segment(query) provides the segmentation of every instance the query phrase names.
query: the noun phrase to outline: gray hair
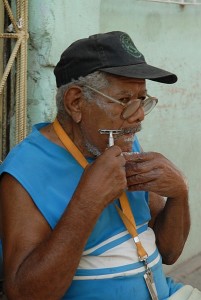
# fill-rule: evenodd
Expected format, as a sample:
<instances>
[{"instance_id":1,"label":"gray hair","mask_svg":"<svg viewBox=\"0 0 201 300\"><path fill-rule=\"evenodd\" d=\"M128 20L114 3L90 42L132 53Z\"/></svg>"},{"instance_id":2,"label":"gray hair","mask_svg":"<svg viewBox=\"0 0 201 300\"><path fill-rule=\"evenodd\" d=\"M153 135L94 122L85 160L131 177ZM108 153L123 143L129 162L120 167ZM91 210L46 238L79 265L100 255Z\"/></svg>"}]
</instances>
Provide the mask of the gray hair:
<instances>
[{"instance_id":1,"label":"gray hair","mask_svg":"<svg viewBox=\"0 0 201 300\"><path fill-rule=\"evenodd\" d=\"M99 90L100 89L107 87L109 83L107 74L99 71L95 72L90 74L84 77L79 77L78 80L73 80L69 83L62 86L58 88L56 96L56 101L57 109L58 113L62 115L66 114L64 106L64 102L63 100L65 92L70 88L75 85L82 87L83 94L87 101L92 101L93 99L94 92L88 88L87 88L86 84L87 85L94 88Z\"/></svg>"}]
</instances>

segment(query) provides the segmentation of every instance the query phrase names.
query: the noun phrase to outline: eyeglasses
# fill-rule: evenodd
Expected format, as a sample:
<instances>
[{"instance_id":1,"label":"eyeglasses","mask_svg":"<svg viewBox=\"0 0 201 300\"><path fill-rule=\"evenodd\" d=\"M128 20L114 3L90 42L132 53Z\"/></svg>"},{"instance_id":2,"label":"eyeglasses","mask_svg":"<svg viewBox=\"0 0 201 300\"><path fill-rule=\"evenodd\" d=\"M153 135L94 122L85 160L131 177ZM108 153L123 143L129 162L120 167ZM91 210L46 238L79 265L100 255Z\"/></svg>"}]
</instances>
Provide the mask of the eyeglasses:
<instances>
[{"instance_id":1,"label":"eyeglasses","mask_svg":"<svg viewBox=\"0 0 201 300\"><path fill-rule=\"evenodd\" d=\"M131 100L127 103L124 103L105 94L87 85L86 86L86 87L100 95L115 103L119 104L124 107L123 112L122 110L121 116L123 119L127 119L128 118L133 114L141 107L142 107L144 111L144 115L146 115L150 113L156 105L158 103L158 99L147 94L146 98L142 100L143 99L139 99Z\"/></svg>"}]
</instances>

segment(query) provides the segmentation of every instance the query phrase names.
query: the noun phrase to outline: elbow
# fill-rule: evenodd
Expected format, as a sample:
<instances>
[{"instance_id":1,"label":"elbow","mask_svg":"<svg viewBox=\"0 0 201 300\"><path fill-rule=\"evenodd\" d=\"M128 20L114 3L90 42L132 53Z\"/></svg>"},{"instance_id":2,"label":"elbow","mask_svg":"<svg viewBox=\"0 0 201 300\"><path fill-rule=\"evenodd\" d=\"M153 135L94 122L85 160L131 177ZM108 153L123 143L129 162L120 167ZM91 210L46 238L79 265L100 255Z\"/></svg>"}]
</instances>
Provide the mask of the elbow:
<instances>
[{"instance_id":1,"label":"elbow","mask_svg":"<svg viewBox=\"0 0 201 300\"><path fill-rule=\"evenodd\" d=\"M162 263L166 265L172 265L176 262L178 258L170 256L165 256L167 257L162 257Z\"/></svg>"},{"instance_id":2,"label":"elbow","mask_svg":"<svg viewBox=\"0 0 201 300\"><path fill-rule=\"evenodd\" d=\"M5 281L4 286L4 290L5 294L9 300L21 300L19 299L23 300L23 298L21 294L20 296L16 289L16 287L13 287L13 285Z\"/></svg>"},{"instance_id":3,"label":"elbow","mask_svg":"<svg viewBox=\"0 0 201 300\"><path fill-rule=\"evenodd\" d=\"M5 299L14 300L20 300L33 299L29 297L24 289L17 284L11 280L5 280L4 283L4 292L7 298Z\"/></svg>"},{"instance_id":4,"label":"elbow","mask_svg":"<svg viewBox=\"0 0 201 300\"><path fill-rule=\"evenodd\" d=\"M157 247L162 258L162 263L168 265L173 265L178 259L182 253L185 243L185 241L183 241L179 243L169 243L168 245L163 242L164 243L157 243Z\"/></svg>"},{"instance_id":5,"label":"elbow","mask_svg":"<svg viewBox=\"0 0 201 300\"><path fill-rule=\"evenodd\" d=\"M26 282L19 281L5 280L4 285L4 289L5 295L8 297L5 299L14 300L28 300L26 299L32 300L45 299L52 300L57 299L61 299L63 295L60 291L60 293L54 291L50 288L45 287L39 284L36 286L34 283L30 284Z\"/></svg>"},{"instance_id":6,"label":"elbow","mask_svg":"<svg viewBox=\"0 0 201 300\"><path fill-rule=\"evenodd\" d=\"M164 254L161 254L162 258L162 263L168 265L172 265L177 261L180 256L182 251L176 252L176 253L171 251L167 254L168 253Z\"/></svg>"},{"instance_id":7,"label":"elbow","mask_svg":"<svg viewBox=\"0 0 201 300\"><path fill-rule=\"evenodd\" d=\"M171 244L171 246L170 247L166 245L166 248L164 245L158 244L158 249L160 254L162 258L162 263L168 265L173 265L178 259L182 253L184 244L182 246L181 244L176 246L175 244Z\"/></svg>"}]
</instances>

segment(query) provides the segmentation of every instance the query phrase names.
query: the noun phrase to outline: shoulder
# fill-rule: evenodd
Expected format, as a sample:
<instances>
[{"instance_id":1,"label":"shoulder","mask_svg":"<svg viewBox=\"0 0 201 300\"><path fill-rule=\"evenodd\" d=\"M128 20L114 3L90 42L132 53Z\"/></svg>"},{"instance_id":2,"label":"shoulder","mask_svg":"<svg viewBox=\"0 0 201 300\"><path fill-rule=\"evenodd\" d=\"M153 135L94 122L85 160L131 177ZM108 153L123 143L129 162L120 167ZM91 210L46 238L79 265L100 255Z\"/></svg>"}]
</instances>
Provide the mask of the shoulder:
<instances>
[{"instance_id":1,"label":"shoulder","mask_svg":"<svg viewBox=\"0 0 201 300\"><path fill-rule=\"evenodd\" d=\"M28 172L29 174L30 168L35 166L43 160L45 164L45 157L48 157L46 149L50 151L53 144L40 133L40 128L44 127L48 123L42 123L34 125L33 130L25 139L11 150L3 162L0 167L0 175L5 172L10 173L14 176L23 171Z\"/></svg>"}]
</instances>

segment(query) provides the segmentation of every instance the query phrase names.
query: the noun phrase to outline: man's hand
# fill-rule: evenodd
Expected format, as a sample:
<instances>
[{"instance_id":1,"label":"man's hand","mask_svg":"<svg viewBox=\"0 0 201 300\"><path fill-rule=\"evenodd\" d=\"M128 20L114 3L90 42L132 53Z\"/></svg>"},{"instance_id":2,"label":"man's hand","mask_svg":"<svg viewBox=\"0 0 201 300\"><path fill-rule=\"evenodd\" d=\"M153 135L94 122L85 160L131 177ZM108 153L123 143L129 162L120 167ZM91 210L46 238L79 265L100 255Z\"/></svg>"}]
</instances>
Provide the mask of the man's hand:
<instances>
[{"instance_id":1,"label":"man's hand","mask_svg":"<svg viewBox=\"0 0 201 300\"><path fill-rule=\"evenodd\" d=\"M138 154L125 155L126 161L126 174L127 178L128 190L133 191L141 190L153 192L159 195L166 197L173 198L178 197L187 191L188 189L185 177L183 175L176 167L176 166L161 154L154 152L143 152Z\"/></svg>"},{"instance_id":2,"label":"man's hand","mask_svg":"<svg viewBox=\"0 0 201 300\"><path fill-rule=\"evenodd\" d=\"M181 253L188 235L190 226L190 220L188 202L188 188L185 177L183 175L170 161L161 154L153 152L143 153L134 153L129 155L125 155L126 161L126 173L128 185L128 189L131 191L149 191L151 196L149 201L152 218L150 224L154 231L156 236L156 242L160 253L163 259L163 263L170 264L174 263ZM166 203L162 202L160 196L167 197Z\"/></svg>"},{"instance_id":3,"label":"man's hand","mask_svg":"<svg viewBox=\"0 0 201 300\"><path fill-rule=\"evenodd\" d=\"M88 166L87 167L84 172L75 193L84 193L85 199L89 199L95 201L96 205L101 204L102 208L106 206L121 195L123 191L127 187L127 183L125 170L125 166L126 160L121 154L122 153L121 149L117 146L112 146L96 159L95 162Z\"/></svg>"}]
</instances>

